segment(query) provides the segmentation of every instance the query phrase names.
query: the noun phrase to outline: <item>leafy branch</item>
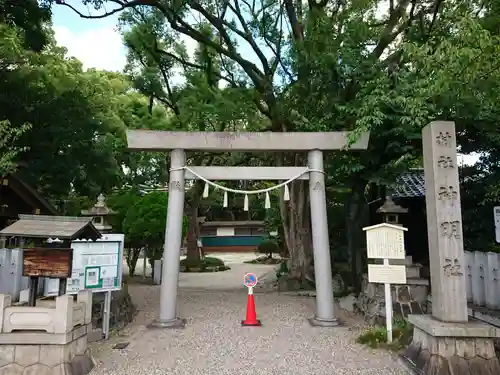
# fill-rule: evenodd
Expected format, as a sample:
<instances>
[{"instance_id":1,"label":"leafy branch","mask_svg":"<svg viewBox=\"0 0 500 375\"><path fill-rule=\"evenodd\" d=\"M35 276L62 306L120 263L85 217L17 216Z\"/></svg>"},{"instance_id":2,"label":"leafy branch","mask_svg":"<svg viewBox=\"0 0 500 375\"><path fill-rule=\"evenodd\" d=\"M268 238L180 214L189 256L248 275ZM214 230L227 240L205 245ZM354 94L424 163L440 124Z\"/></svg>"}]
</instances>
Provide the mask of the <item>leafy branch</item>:
<instances>
[{"instance_id":1,"label":"leafy branch","mask_svg":"<svg viewBox=\"0 0 500 375\"><path fill-rule=\"evenodd\" d=\"M0 176L4 176L9 173L13 172L16 168L15 160L20 153L27 151L30 147L19 147L14 144L27 130L28 132L31 128L31 124L25 124L19 127L12 127L9 121L5 120L0 122Z\"/></svg>"}]
</instances>

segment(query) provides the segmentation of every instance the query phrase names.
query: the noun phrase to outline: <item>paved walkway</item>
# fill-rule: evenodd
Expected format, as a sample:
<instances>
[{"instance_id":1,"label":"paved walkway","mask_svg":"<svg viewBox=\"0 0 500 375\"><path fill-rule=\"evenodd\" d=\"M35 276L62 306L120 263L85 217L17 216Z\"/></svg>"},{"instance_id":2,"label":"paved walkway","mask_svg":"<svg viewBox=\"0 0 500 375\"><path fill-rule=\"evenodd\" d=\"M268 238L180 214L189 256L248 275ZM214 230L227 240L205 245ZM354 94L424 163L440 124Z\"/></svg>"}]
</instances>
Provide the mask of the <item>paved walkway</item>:
<instances>
[{"instance_id":1,"label":"paved walkway","mask_svg":"<svg viewBox=\"0 0 500 375\"><path fill-rule=\"evenodd\" d=\"M211 274L212 285L203 285L213 290L200 290L200 275L181 278L181 285L179 309L181 317L187 318L188 324L184 330L147 329L146 325L158 316L159 286L129 285L132 298L140 310L134 322L106 342L91 344L98 365L91 375L159 375L163 374L176 375L260 375L355 375L403 375L407 373L389 352L370 350L354 342L362 329L358 321L343 315L349 321L347 326L326 329L312 328L306 320L314 311L314 299L273 293L255 295L258 315L264 327L240 327L240 321L244 318L246 295L241 286L242 271L265 272L254 265L237 265L230 271ZM112 349L113 344L129 341L129 346L122 350Z\"/></svg>"}]
</instances>

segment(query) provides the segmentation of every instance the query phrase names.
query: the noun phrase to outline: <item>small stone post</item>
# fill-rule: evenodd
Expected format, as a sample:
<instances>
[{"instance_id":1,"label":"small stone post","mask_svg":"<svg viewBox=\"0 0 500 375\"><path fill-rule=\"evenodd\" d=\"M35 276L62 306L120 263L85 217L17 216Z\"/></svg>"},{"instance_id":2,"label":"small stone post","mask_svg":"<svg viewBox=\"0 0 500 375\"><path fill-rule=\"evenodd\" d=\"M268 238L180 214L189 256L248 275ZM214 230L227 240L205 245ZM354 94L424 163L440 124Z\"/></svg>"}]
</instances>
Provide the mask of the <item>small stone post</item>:
<instances>
[{"instance_id":1,"label":"small stone post","mask_svg":"<svg viewBox=\"0 0 500 375\"><path fill-rule=\"evenodd\" d=\"M70 332L73 328L73 295L64 295L56 297L55 322L54 333L65 333Z\"/></svg>"},{"instance_id":2,"label":"small stone post","mask_svg":"<svg viewBox=\"0 0 500 375\"><path fill-rule=\"evenodd\" d=\"M85 324L90 324L92 320L92 299L93 295L91 290L80 290L77 295L77 302L86 304L85 305Z\"/></svg>"},{"instance_id":3,"label":"small stone post","mask_svg":"<svg viewBox=\"0 0 500 375\"><path fill-rule=\"evenodd\" d=\"M6 294L0 294L0 334L3 330L4 312L4 311L6 308L11 306L12 300L11 296Z\"/></svg>"},{"instance_id":4,"label":"small stone post","mask_svg":"<svg viewBox=\"0 0 500 375\"><path fill-rule=\"evenodd\" d=\"M323 162L323 153L319 150L311 150L308 155L308 159L309 169L311 167L309 185L312 235L315 276L316 292L316 315L309 319L310 325L324 327L333 326L337 326L339 323L335 315L330 252L327 218L324 169Z\"/></svg>"}]
</instances>

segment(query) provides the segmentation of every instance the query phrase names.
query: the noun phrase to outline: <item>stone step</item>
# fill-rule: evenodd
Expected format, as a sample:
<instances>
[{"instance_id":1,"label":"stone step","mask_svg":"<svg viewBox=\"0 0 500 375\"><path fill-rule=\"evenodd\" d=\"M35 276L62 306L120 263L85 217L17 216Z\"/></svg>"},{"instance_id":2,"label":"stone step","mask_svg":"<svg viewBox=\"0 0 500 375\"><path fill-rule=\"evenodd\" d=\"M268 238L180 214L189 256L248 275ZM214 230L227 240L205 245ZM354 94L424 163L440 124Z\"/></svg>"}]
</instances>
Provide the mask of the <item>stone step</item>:
<instances>
[{"instance_id":1,"label":"stone step","mask_svg":"<svg viewBox=\"0 0 500 375\"><path fill-rule=\"evenodd\" d=\"M385 300L383 297L371 298L365 295L361 294L355 303L355 307L363 314L366 321L370 324L374 324L385 325L385 318L386 314L385 305ZM423 314L427 313L426 305L416 301L405 302L393 301L393 318L407 318L409 314Z\"/></svg>"},{"instance_id":2,"label":"stone step","mask_svg":"<svg viewBox=\"0 0 500 375\"><path fill-rule=\"evenodd\" d=\"M410 278L419 278L420 276L420 272L421 266L419 265L414 265L410 266L406 266L406 275L407 279Z\"/></svg>"},{"instance_id":3,"label":"stone step","mask_svg":"<svg viewBox=\"0 0 500 375\"><path fill-rule=\"evenodd\" d=\"M417 278L407 278L407 283L400 285L395 284L391 285L392 296L393 300L401 302L416 301L420 303L425 303L427 298L429 282L427 279ZM363 288L362 292L371 298L384 297L384 284L367 283L367 277L366 273L363 277Z\"/></svg>"},{"instance_id":4,"label":"stone step","mask_svg":"<svg viewBox=\"0 0 500 375\"><path fill-rule=\"evenodd\" d=\"M406 267L406 274L407 278L418 278L420 277L420 273L422 266L423 265L419 264L408 263L408 259L406 260L402 260L392 259L388 262L392 265L405 265ZM382 264L384 260L377 260L374 264ZM411 261L411 256L408 257Z\"/></svg>"},{"instance_id":5,"label":"stone step","mask_svg":"<svg viewBox=\"0 0 500 375\"><path fill-rule=\"evenodd\" d=\"M407 285L417 285L428 286L429 284L429 280L425 278L417 277L419 278L407 278Z\"/></svg>"},{"instance_id":6,"label":"stone step","mask_svg":"<svg viewBox=\"0 0 500 375\"><path fill-rule=\"evenodd\" d=\"M89 343L103 340L103 333L102 329L93 329L92 331L88 332L88 341Z\"/></svg>"},{"instance_id":7,"label":"stone step","mask_svg":"<svg viewBox=\"0 0 500 375\"><path fill-rule=\"evenodd\" d=\"M408 266L413 265L413 260L411 255L407 256L406 255L405 259L392 259L390 260L390 264L395 265L404 265Z\"/></svg>"}]
</instances>

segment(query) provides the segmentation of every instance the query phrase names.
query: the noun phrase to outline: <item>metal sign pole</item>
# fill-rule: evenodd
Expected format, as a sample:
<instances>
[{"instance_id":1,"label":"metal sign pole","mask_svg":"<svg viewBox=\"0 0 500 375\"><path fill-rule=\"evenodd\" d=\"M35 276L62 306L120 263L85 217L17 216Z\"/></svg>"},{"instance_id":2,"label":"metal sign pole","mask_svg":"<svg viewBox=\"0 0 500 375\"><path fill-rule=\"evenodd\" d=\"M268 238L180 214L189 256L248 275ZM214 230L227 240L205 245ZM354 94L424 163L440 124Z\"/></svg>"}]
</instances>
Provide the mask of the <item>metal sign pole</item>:
<instances>
[{"instance_id":1,"label":"metal sign pole","mask_svg":"<svg viewBox=\"0 0 500 375\"><path fill-rule=\"evenodd\" d=\"M500 206L495 206L494 209L494 213L495 231L495 239L497 243L500 243Z\"/></svg>"},{"instance_id":2,"label":"metal sign pole","mask_svg":"<svg viewBox=\"0 0 500 375\"><path fill-rule=\"evenodd\" d=\"M104 304L103 319L102 326L104 340L109 338L110 330L110 314L111 306L112 292L110 291L106 291L105 294Z\"/></svg>"},{"instance_id":3,"label":"metal sign pole","mask_svg":"<svg viewBox=\"0 0 500 375\"><path fill-rule=\"evenodd\" d=\"M388 343L392 343L393 339L392 328L393 312L391 286L390 282L384 284L385 290L385 301L386 319L387 341ZM389 259L384 259L382 263L386 266L389 266Z\"/></svg>"}]
</instances>

